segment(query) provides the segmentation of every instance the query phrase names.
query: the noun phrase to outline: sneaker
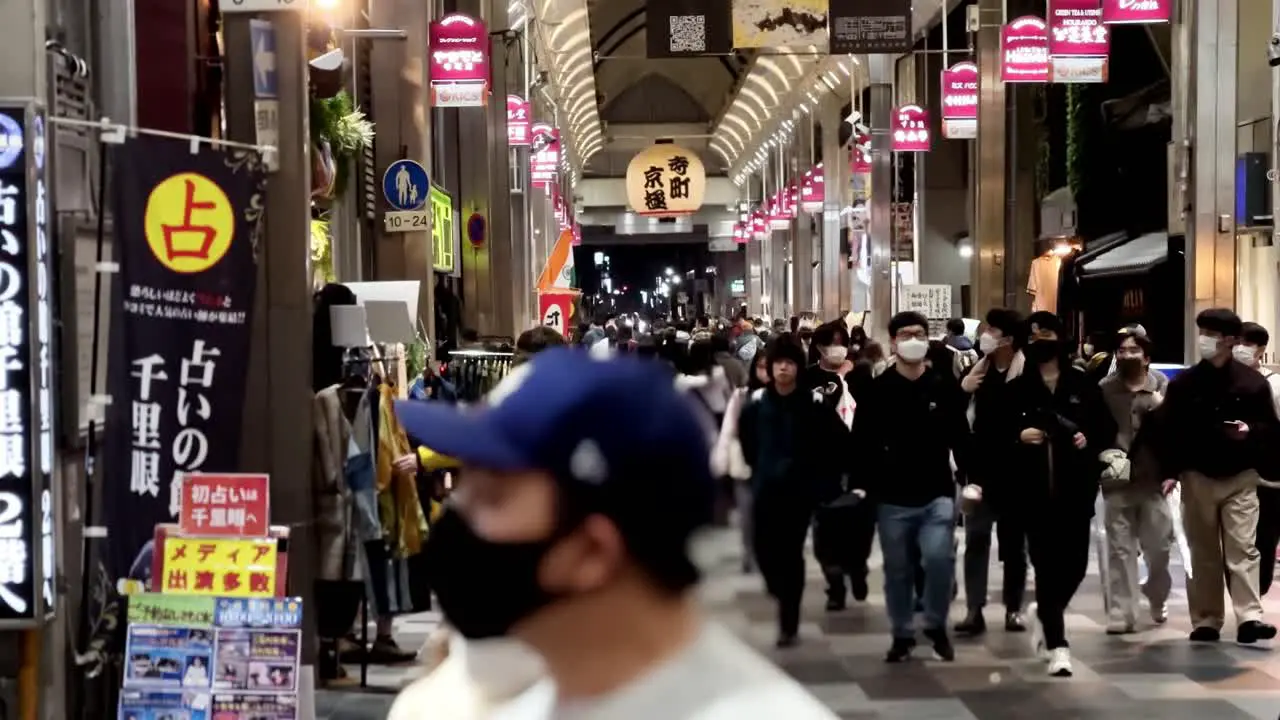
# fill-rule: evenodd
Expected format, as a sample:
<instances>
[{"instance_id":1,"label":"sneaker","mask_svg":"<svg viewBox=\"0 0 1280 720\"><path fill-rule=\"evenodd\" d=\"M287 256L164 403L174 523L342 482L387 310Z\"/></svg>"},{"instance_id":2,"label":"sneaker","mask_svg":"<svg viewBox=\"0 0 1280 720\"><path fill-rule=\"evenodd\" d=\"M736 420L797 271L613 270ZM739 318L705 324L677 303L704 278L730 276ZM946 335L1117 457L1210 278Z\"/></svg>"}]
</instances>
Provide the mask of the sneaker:
<instances>
[{"instance_id":1,"label":"sneaker","mask_svg":"<svg viewBox=\"0 0 1280 720\"><path fill-rule=\"evenodd\" d=\"M864 576L863 578L851 578L850 581L852 594L856 602L864 602L868 599L869 590L867 581Z\"/></svg>"},{"instance_id":2,"label":"sneaker","mask_svg":"<svg viewBox=\"0 0 1280 720\"><path fill-rule=\"evenodd\" d=\"M1069 649L1064 647L1056 648L1049 652L1048 669L1048 674L1053 677L1071 677L1073 674Z\"/></svg>"},{"instance_id":3,"label":"sneaker","mask_svg":"<svg viewBox=\"0 0 1280 720\"><path fill-rule=\"evenodd\" d=\"M885 661L889 663L899 663L909 660L916 645L916 640L908 638L894 638L890 649L886 655Z\"/></svg>"},{"instance_id":4,"label":"sneaker","mask_svg":"<svg viewBox=\"0 0 1280 720\"><path fill-rule=\"evenodd\" d=\"M1161 603L1152 603L1150 613L1152 621L1158 625L1164 625L1168 620L1168 605L1166 601Z\"/></svg>"},{"instance_id":5,"label":"sneaker","mask_svg":"<svg viewBox=\"0 0 1280 720\"><path fill-rule=\"evenodd\" d=\"M1210 627L1196 627L1190 634L1189 639L1193 642L1204 642L1209 643L1214 642L1218 642L1220 638L1220 630ZM1271 632L1274 636L1274 627Z\"/></svg>"},{"instance_id":6,"label":"sneaker","mask_svg":"<svg viewBox=\"0 0 1280 720\"><path fill-rule=\"evenodd\" d=\"M1240 624L1237 629L1236 643L1249 645L1253 644L1260 640L1270 640L1276 637L1277 631L1275 626L1259 621L1254 620Z\"/></svg>"},{"instance_id":7,"label":"sneaker","mask_svg":"<svg viewBox=\"0 0 1280 720\"><path fill-rule=\"evenodd\" d=\"M796 647L799 643L799 639L798 634L792 633L784 633L779 635L775 643L775 647L779 649L786 649Z\"/></svg>"},{"instance_id":8,"label":"sneaker","mask_svg":"<svg viewBox=\"0 0 1280 720\"><path fill-rule=\"evenodd\" d=\"M1025 618L1022 613L1015 611L1008 611L1005 616L1005 628L1006 632L1021 633L1027 630Z\"/></svg>"},{"instance_id":9,"label":"sneaker","mask_svg":"<svg viewBox=\"0 0 1280 720\"><path fill-rule=\"evenodd\" d=\"M984 634L986 631L985 619L981 611L970 611L963 620L955 625L955 632L959 635L974 637Z\"/></svg>"},{"instance_id":10,"label":"sneaker","mask_svg":"<svg viewBox=\"0 0 1280 720\"><path fill-rule=\"evenodd\" d=\"M1135 632L1135 623L1127 620L1112 620L1107 624L1106 631L1107 635L1120 635L1131 634Z\"/></svg>"},{"instance_id":11,"label":"sneaker","mask_svg":"<svg viewBox=\"0 0 1280 720\"><path fill-rule=\"evenodd\" d=\"M825 607L826 611L831 612L837 612L845 610L847 605L843 594L840 596L829 595Z\"/></svg>"},{"instance_id":12,"label":"sneaker","mask_svg":"<svg viewBox=\"0 0 1280 720\"><path fill-rule=\"evenodd\" d=\"M391 636L377 638L372 644L369 651L369 660L370 664L391 665L413 662L416 658L416 653L400 648Z\"/></svg>"},{"instance_id":13,"label":"sneaker","mask_svg":"<svg viewBox=\"0 0 1280 720\"><path fill-rule=\"evenodd\" d=\"M923 634L932 642L934 652L937 659L946 662L953 662L955 659L955 650L947 634L945 629L941 628L930 630L925 630Z\"/></svg>"},{"instance_id":14,"label":"sneaker","mask_svg":"<svg viewBox=\"0 0 1280 720\"><path fill-rule=\"evenodd\" d=\"M1043 630L1036 613L1036 603L1033 603L1029 606L1027 615L1030 619L1030 644L1036 657L1044 661L1049 660L1049 654L1046 645Z\"/></svg>"}]
</instances>

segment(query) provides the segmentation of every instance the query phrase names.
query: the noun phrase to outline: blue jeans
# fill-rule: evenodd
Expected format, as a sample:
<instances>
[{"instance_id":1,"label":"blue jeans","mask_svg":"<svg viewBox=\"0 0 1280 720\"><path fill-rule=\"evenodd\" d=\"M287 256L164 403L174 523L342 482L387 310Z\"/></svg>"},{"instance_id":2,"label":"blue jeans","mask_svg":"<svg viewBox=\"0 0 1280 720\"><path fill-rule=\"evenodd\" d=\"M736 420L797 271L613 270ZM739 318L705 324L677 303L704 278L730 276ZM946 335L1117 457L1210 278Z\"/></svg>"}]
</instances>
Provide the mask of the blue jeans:
<instances>
[{"instance_id":1,"label":"blue jeans","mask_svg":"<svg viewBox=\"0 0 1280 720\"><path fill-rule=\"evenodd\" d=\"M894 638L914 639L915 577L916 561L923 566L925 578L923 600L926 629L945 629L952 596L955 570L954 527L954 498L940 497L921 507L906 507L881 504L878 509L878 529L884 564L886 602Z\"/></svg>"}]
</instances>

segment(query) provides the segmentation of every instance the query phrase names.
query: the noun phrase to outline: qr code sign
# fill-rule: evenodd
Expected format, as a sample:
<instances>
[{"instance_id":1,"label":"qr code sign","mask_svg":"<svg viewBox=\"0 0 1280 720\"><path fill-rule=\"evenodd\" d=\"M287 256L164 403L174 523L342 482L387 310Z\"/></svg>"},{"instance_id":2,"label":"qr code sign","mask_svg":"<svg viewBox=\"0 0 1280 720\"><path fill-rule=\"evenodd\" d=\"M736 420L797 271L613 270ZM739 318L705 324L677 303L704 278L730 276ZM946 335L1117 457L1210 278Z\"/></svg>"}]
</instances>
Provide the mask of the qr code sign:
<instances>
[{"instance_id":1,"label":"qr code sign","mask_svg":"<svg viewBox=\"0 0 1280 720\"><path fill-rule=\"evenodd\" d=\"M682 15L669 17L670 31L669 36L671 53L701 53L706 52L706 19L704 15Z\"/></svg>"}]
</instances>

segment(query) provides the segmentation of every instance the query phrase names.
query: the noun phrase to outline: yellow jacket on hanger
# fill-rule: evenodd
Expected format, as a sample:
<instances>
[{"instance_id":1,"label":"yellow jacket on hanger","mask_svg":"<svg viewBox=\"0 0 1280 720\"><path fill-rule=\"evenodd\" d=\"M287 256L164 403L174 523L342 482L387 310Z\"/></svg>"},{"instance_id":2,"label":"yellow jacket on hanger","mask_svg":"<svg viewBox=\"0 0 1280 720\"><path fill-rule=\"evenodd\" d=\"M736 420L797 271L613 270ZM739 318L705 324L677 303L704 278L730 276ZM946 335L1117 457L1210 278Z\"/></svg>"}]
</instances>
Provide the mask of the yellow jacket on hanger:
<instances>
[{"instance_id":1,"label":"yellow jacket on hanger","mask_svg":"<svg viewBox=\"0 0 1280 720\"><path fill-rule=\"evenodd\" d=\"M426 447L421 446L416 449L421 467L426 471L430 472L444 470L453 470L459 467L460 463L455 459L436 452Z\"/></svg>"}]
</instances>

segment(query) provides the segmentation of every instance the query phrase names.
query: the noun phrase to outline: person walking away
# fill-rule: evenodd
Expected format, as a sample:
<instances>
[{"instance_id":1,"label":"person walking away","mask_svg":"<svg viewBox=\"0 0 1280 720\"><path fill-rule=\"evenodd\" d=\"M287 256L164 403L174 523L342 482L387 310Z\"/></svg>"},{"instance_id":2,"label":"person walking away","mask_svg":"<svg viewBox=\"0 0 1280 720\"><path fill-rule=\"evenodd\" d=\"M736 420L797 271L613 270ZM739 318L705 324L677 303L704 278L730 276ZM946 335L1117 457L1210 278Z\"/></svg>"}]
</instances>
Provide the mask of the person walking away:
<instances>
[{"instance_id":1,"label":"person walking away","mask_svg":"<svg viewBox=\"0 0 1280 720\"><path fill-rule=\"evenodd\" d=\"M827 611L832 612L844 610L850 589L856 602L865 601L868 595L867 562L873 544L875 527L873 510L869 503L841 504L817 509L813 533L814 553L822 567L827 586ZM815 396L840 417L846 429L851 430L856 406L852 385L853 362L848 357L848 334L841 320L819 325L813 332L811 356L816 354L820 360L805 372L806 386ZM851 437L846 436L841 443L824 451L841 454L850 452Z\"/></svg>"},{"instance_id":2,"label":"person walking away","mask_svg":"<svg viewBox=\"0 0 1280 720\"><path fill-rule=\"evenodd\" d=\"M1111 600L1107 634L1127 634L1135 631L1139 588L1138 559L1140 548L1148 569L1148 579L1142 590L1148 598L1151 620L1158 625L1168 621L1167 601L1172 583L1169 571L1169 562L1173 536L1173 520L1171 510L1161 491L1160 467L1156 461L1154 439L1157 429L1153 419L1168 387L1168 377L1150 368L1152 343L1145 334L1125 334L1115 353L1117 371L1102 381L1101 392L1117 434L1100 458L1106 463L1102 476L1108 558L1109 593Z\"/></svg>"},{"instance_id":3,"label":"person walking away","mask_svg":"<svg viewBox=\"0 0 1280 720\"><path fill-rule=\"evenodd\" d=\"M752 470L753 514L754 535L752 546L768 592L778 604L778 648L797 645L802 598L805 584L804 547L812 516L819 504L839 496L842 454L830 451L847 431L836 413L803 389L799 376L804 366L804 351L788 332L774 339L768 350L768 364L771 382L766 388L753 392L742 412L738 430L743 453Z\"/></svg>"},{"instance_id":4,"label":"person walking away","mask_svg":"<svg viewBox=\"0 0 1280 720\"><path fill-rule=\"evenodd\" d=\"M1259 516L1256 534L1256 546L1260 552L1259 595L1266 595L1273 581L1276 563L1277 545L1280 541L1280 478L1263 478L1260 482L1257 492L1259 503ZM1280 416L1280 375L1261 364L1269 343L1269 331L1257 323L1247 322L1242 325L1241 341L1233 350L1235 359L1261 373L1268 383L1276 412Z\"/></svg>"},{"instance_id":5,"label":"person walking away","mask_svg":"<svg viewBox=\"0 0 1280 720\"><path fill-rule=\"evenodd\" d=\"M1275 627L1264 622L1259 589L1259 554L1255 539L1260 510L1257 489L1261 473L1273 474L1277 419L1270 388L1262 374L1234 360L1234 349L1244 329L1240 318L1228 308L1203 310L1197 317L1199 363L1179 374L1171 383L1159 418L1161 443L1159 453L1166 495L1180 485L1183 521L1190 550L1193 573L1188 579L1188 600L1193 630L1189 638L1195 642L1217 642L1225 619L1223 584L1230 595L1237 620L1236 641L1245 645L1275 638Z\"/></svg>"},{"instance_id":6,"label":"person walking away","mask_svg":"<svg viewBox=\"0 0 1280 720\"><path fill-rule=\"evenodd\" d=\"M437 403L398 403L405 427L421 442L460 460L462 479L426 542L424 563L446 621L468 640L508 636L525 643L542 657L550 677L530 690L547 688L546 703L506 717L598 720L691 720L727 713L735 717L834 720L835 715L786 675L702 613L695 591L699 576L689 544L711 521L713 486L697 409L657 364L624 355L599 361L577 350L551 348L510 373L479 408L460 409Z\"/></svg>"},{"instance_id":7,"label":"person walking away","mask_svg":"<svg viewBox=\"0 0 1280 720\"><path fill-rule=\"evenodd\" d=\"M751 394L764 389L770 382L767 353L760 351L752 364L752 373L746 386L735 390L725 413L719 434L712 451L711 462L713 476L731 478L734 483L734 502L737 512L743 557L742 569L745 575L755 571L756 566L752 543L753 539L751 474L752 470L743 453L739 432L742 410Z\"/></svg>"},{"instance_id":8,"label":"person walking away","mask_svg":"<svg viewBox=\"0 0 1280 720\"><path fill-rule=\"evenodd\" d=\"M962 473L968 464L968 428L965 413L965 399L950 372L927 367L928 321L917 312L895 314L888 326L897 360L859 395L853 428L853 453L862 467L850 480L855 490L877 503L877 523L884 563L886 605L892 626L892 645L885 659L889 662L907 661L916 645L914 565L923 564L925 576L923 596L924 634L932 643L935 654L944 661L954 660L954 650L948 637L947 620L954 582L954 531L956 479L952 469L953 458Z\"/></svg>"},{"instance_id":9,"label":"person walking away","mask_svg":"<svg viewBox=\"0 0 1280 720\"><path fill-rule=\"evenodd\" d=\"M1035 570L1036 602L1033 606L1033 648L1046 662L1050 676L1069 677L1073 672L1065 627L1064 614L1086 573L1091 542L1091 525L1101 472L1100 452L1115 435L1097 383L1070 362L1070 348L1060 318L1043 310L1029 316L1030 340L1024 351L1028 365L1021 376L1011 382L1009 390L1016 404L1017 419L1013 429L1021 445L1012 465L1020 470L1021 481L1009 499L1025 516L1030 559Z\"/></svg>"},{"instance_id":10,"label":"person walking away","mask_svg":"<svg viewBox=\"0 0 1280 720\"><path fill-rule=\"evenodd\" d=\"M973 445L966 493L975 499L975 507L964 518L965 546L963 562L967 614L955 628L958 634L972 636L984 634L987 627L983 612L986 605L993 529L998 540L999 558L1002 564L1002 600L1005 610L1004 629L1009 632L1024 632L1026 628L1023 607L1027 577L1026 530L1023 514L1011 497L1013 486L1021 480L1020 469L1010 462L1017 449L1016 433L1010 429L1018 417L1010 385L1023 371L1025 360L1020 350L1026 332L1023 317L1016 310L997 308L988 312L979 342L982 358L961 379L961 388L969 397Z\"/></svg>"},{"instance_id":11,"label":"person walking away","mask_svg":"<svg viewBox=\"0 0 1280 720\"><path fill-rule=\"evenodd\" d=\"M753 323L744 319L739 324L740 332L737 338L735 353L740 360L745 363L750 363L759 351L764 349L764 342L759 336Z\"/></svg>"}]
</instances>

